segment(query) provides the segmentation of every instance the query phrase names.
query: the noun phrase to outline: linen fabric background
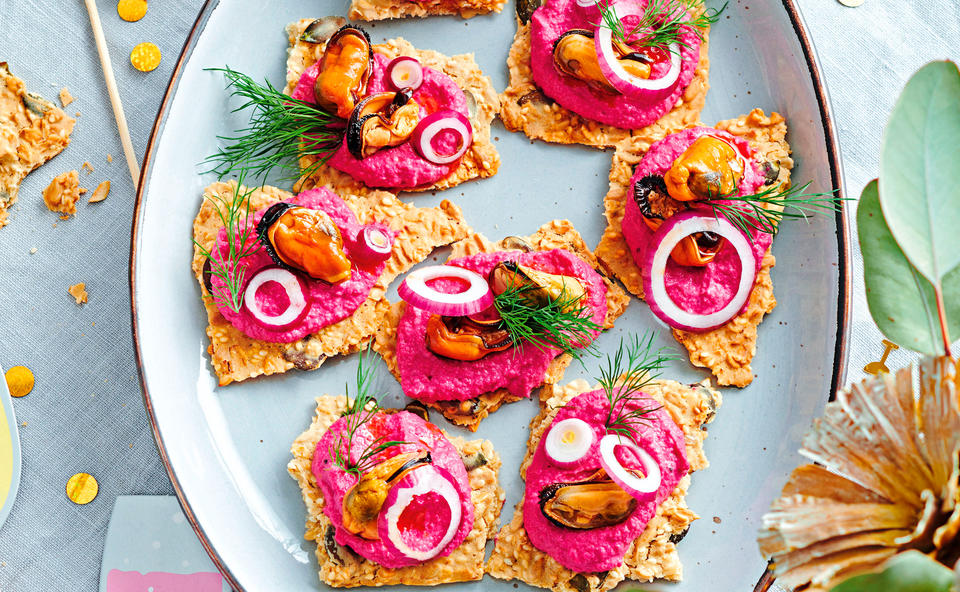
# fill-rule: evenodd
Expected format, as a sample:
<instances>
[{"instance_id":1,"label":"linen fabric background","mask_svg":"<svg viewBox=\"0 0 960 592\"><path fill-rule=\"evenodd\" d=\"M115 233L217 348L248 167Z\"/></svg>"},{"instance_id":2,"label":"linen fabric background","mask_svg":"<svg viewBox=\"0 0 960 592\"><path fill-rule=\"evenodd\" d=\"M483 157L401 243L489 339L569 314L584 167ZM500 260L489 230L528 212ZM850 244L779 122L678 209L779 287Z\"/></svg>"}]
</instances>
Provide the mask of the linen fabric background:
<instances>
[{"instance_id":1,"label":"linen fabric background","mask_svg":"<svg viewBox=\"0 0 960 592\"><path fill-rule=\"evenodd\" d=\"M14 400L23 451L23 467L19 497L7 522L0 530L0 591L96 590L104 537L116 495L174 493L157 451L143 407L133 352L129 309L128 260L134 189L125 162L83 1L79 0L0 0L0 57L31 90L53 100L65 85L77 99L65 111L80 112L70 147L61 155L29 176L23 184L8 227L0 229L0 302L6 317L0 323L0 366L26 365L35 371L37 382L30 396ZM960 61L960 14L953 0L905 3L888 0L868 0L858 8L846 8L834 0L798 0L816 47L831 98L844 166L846 196L857 198L865 184L877 174L882 131L889 112L909 76L928 60L950 58ZM137 156L141 159L160 103L181 48L202 4L202 0L152 0L146 18L133 24L118 19L115 0L99 0L98 5ZM882 354L881 336L870 317L864 295L861 261L852 227L854 246L849 381L864 378L862 367ZM81 199L76 217L62 222L42 204L41 192L55 175L78 168L82 186L92 190L100 181L110 180L113 186L106 202L88 205ZM87 506L74 506L63 494L68 476L80 471L95 474L100 484L99 496ZM149 74L133 70L128 57L133 46L144 41L156 43L164 54L160 67ZM322 0L304 4L305 14L343 13L346 4ZM67 293L68 286L85 281L90 301L79 308ZM891 369L909 363L914 355L899 349L886 360ZM91 175L80 169L85 160L95 168ZM855 203L848 208L853 221Z\"/></svg>"}]
</instances>

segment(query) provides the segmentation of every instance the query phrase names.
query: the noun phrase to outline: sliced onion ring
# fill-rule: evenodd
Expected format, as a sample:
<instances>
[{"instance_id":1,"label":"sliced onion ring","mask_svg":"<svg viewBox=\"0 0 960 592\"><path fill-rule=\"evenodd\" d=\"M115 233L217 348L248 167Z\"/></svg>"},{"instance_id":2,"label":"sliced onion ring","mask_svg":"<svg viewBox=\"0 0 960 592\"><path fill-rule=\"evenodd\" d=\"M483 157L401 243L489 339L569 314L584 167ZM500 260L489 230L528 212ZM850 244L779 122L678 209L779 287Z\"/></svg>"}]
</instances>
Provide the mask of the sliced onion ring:
<instances>
[{"instance_id":1,"label":"sliced onion ring","mask_svg":"<svg viewBox=\"0 0 960 592\"><path fill-rule=\"evenodd\" d=\"M409 56L400 56L391 60L387 66L386 77L392 87L398 90L417 90L423 82L423 67L417 59Z\"/></svg>"},{"instance_id":2,"label":"sliced onion ring","mask_svg":"<svg viewBox=\"0 0 960 592\"><path fill-rule=\"evenodd\" d=\"M486 309L493 304L494 296L485 278L476 272L452 265L437 265L415 269L408 274L398 289L399 296L413 306L435 314L447 316L464 316L476 314ZM451 294L440 292L427 285L426 281L447 278L463 280L469 283L468 289L462 292Z\"/></svg>"},{"instance_id":3,"label":"sliced onion ring","mask_svg":"<svg viewBox=\"0 0 960 592\"><path fill-rule=\"evenodd\" d=\"M544 450L550 460L562 466L568 464L577 462L585 456L590 450L594 441L594 435L593 428L586 422L577 418L568 418L552 425L546 437Z\"/></svg>"},{"instance_id":4,"label":"sliced onion ring","mask_svg":"<svg viewBox=\"0 0 960 592\"><path fill-rule=\"evenodd\" d=\"M662 481L661 471L655 459L645 450L632 441L624 438L617 434L608 434L601 439L599 444L601 466L615 483L640 502L646 502L654 499ZM641 478L623 466L617 458L615 453L617 446L622 446L632 451L641 462L645 476Z\"/></svg>"},{"instance_id":5,"label":"sliced onion ring","mask_svg":"<svg viewBox=\"0 0 960 592\"><path fill-rule=\"evenodd\" d=\"M664 76L658 78L644 79L632 75L623 68L614 49L612 36L613 32L609 27L598 25L594 36L600 69L606 79L615 89L628 96L640 98L644 97L654 101L668 95L678 80L681 71L682 61L680 51L680 46L676 43L670 44L668 51L671 63L670 68ZM624 15L618 15L620 19L632 15L641 16L642 12L635 10L628 10ZM611 10L616 8L611 4Z\"/></svg>"},{"instance_id":6,"label":"sliced onion ring","mask_svg":"<svg viewBox=\"0 0 960 592\"><path fill-rule=\"evenodd\" d=\"M358 234L356 239L351 246L351 258L359 260L358 262L370 265L378 264L390 257L392 253L393 241L391 237L381 229L371 226L365 226Z\"/></svg>"},{"instance_id":7,"label":"sliced onion ring","mask_svg":"<svg viewBox=\"0 0 960 592\"><path fill-rule=\"evenodd\" d=\"M697 332L706 331L723 325L736 316L749 298L756 276L756 259L745 235L726 219L691 211L672 216L665 221L651 238L646 258L642 265L645 298L653 313L672 328ZM666 289L666 267L673 249L684 237L700 232L710 232L725 238L730 246L735 249L740 260L741 270L736 293L730 301L718 311L706 314L693 313L680 308L669 296Z\"/></svg>"},{"instance_id":8,"label":"sliced onion ring","mask_svg":"<svg viewBox=\"0 0 960 592\"><path fill-rule=\"evenodd\" d=\"M249 280L244 293L244 307L256 322L269 329L278 330L284 330L298 324L308 313L311 307L311 302L307 297L308 291L304 280L298 275L286 269L274 266L270 266L260 270ZM255 295L262 285L275 281L283 287L288 297L289 303L287 308L278 315L270 315L259 306Z\"/></svg>"},{"instance_id":9,"label":"sliced onion ring","mask_svg":"<svg viewBox=\"0 0 960 592\"><path fill-rule=\"evenodd\" d=\"M394 548L404 556L414 560L425 561L433 558L440 554L451 541L459 529L462 517L462 511L460 495L453 484L452 479L444 469L431 465L425 465L411 472L391 488L378 518L378 532L382 541ZM436 493L448 504L450 512L450 521L439 541L430 548L425 550L413 549L405 540L399 526L400 517L417 496Z\"/></svg>"},{"instance_id":10,"label":"sliced onion ring","mask_svg":"<svg viewBox=\"0 0 960 592\"><path fill-rule=\"evenodd\" d=\"M472 125L467 117L458 112L450 110L443 110L431 114L423 118L418 124L411 137L412 144L416 151L425 159L434 164L448 164L456 161L462 157L472 144L473 134ZM431 144L437 135L446 131L452 132L458 136L458 149L449 154L438 154Z\"/></svg>"}]
</instances>

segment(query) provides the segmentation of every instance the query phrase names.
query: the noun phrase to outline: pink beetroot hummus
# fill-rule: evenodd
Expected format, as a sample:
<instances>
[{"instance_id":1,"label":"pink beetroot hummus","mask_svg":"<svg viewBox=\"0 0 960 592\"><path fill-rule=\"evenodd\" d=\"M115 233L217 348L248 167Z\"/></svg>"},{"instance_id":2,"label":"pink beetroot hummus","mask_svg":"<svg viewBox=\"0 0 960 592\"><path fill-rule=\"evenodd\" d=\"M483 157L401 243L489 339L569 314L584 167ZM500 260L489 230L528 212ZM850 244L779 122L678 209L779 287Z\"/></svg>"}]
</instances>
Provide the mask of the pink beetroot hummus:
<instances>
[{"instance_id":1,"label":"pink beetroot hummus","mask_svg":"<svg viewBox=\"0 0 960 592\"><path fill-rule=\"evenodd\" d=\"M644 222L638 206L633 199L633 185L647 175L664 175L680 155L699 137L709 135L723 139L736 149L747 163L737 195L752 195L763 183L763 177L754 158L755 152L746 140L713 128L697 127L677 132L653 144L637 166L628 189L622 229L623 235L638 265L646 260L646 250L653 233ZM735 295L741 271L741 264L734 248L726 243L712 261L704 267L682 266L670 259L667 264L665 281L667 294L681 308L691 313L708 314L723 308ZM754 231L751 235L753 253L756 259L756 270L760 269L764 254L772 243L773 235ZM712 215L712 209L704 208L705 213ZM749 304L749 300L744 305L744 311Z\"/></svg>"},{"instance_id":2,"label":"pink beetroot hummus","mask_svg":"<svg viewBox=\"0 0 960 592\"><path fill-rule=\"evenodd\" d=\"M397 334L397 359L403 392L408 396L426 402L449 400L465 400L503 387L516 396L527 397L533 389L542 384L547 367L561 351L555 348L540 349L528 343L488 355L478 361L461 361L440 357L428 350L425 343L426 325L431 314L409 305L399 323ZM475 271L485 278L499 261L511 260L538 270L579 278L587 290L586 304L594 322L602 327L607 313L606 287L600 275L584 261L567 251L556 249L551 251L526 253L512 252L483 253L452 260L447 263ZM451 290L450 286L438 283L431 285L437 290Z\"/></svg>"},{"instance_id":3,"label":"pink beetroot hummus","mask_svg":"<svg viewBox=\"0 0 960 592\"><path fill-rule=\"evenodd\" d=\"M459 160L445 165L434 164L421 157L408 141L392 148L386 148L362 159L355 159L343 142L327 163L331 166L347 174L370 187L408 189L431 184L451 174L459 165ZM420 104L420 119L439 110L454 110L469 118L466 99L461 88L445 73L423 66L423 83L413 94L411 98ZM393 91L385 77L385 70L391 60L378 53L374 53L374 66L368 84L368 94ZM305 71L291 94L293 98L315 103L314 85L319 72L319 61ZM440 135L435 141L434 148L442 154L455 152L456 137Z\"/></svg>"},{"instance_id":4,"label":"pink beetroot hummus","mask_svg":"<svg viewBox=\"0 0 960 592\"><path fill-rule=\"evenodd\" d=\"M300 274L308 288L306 296L311 308L305 318L296 326L283 330L267 328L256 321L243 306L239 313L217 303L218 310L228 322L251 338L269 342L286 343L293 342L348 317L365 301L387 263L382 262L373 267L362 267L353 262L350 279L334 285L311 279L304 274ZM338 227L342 236L346 254L352 261L351 247L364 227L341 198L325 187L305 191L287 202L324 211ZM262 309L277 312L286 308L289 301L285 291L274 282L268 282L255 294ZM264 248L241 260L245 280L249 281L260 269L276 265ZM227 251L226 230L221 229L213 252L215 256L224 257ZM215 293L225 287L222 278L211 276L211 284ZM266 208L253 214L251 225L254 229L265 212ZM397 233L385 225L374 225L393 239ZM252 240L257 240L254 231Z\"/></svg>"},{"instance_id":5,"label":"pink beetroot hummus","mask_svg":"<svg viewBox=\"0 0 960 592\"><path fill-rule=\"evenodd\" d=\"M351 452L354 457L369 444L378 438L388 441L402 441L407 443L390 447L377 458L378 463L404 452L429 451L434 466L443 469L450 475L461 502L461 522L453 538L438 556L447 556L462 543L472 529L474 518L474 509L467 472L459 452L437 427L408 412L400 412L393 414L379 413L357 430L352 441ZM326 431L318 443L313 457L312 471L324 497L324 512L336 528L335 539L338 544L348 547L363 557L388 568L395 568L421 564L421 562L403 555L393 547L378 540L365 539L349 532L343 526L343 500L347 493L358 481L357 475L346 472L334 462L333 452L341 434L347 429L347 418L341 418ZM423 525L431 535L430 528L446 530L448 524L432 523Z\"/></svg>"},{"instance_id":6,"label":"pink beetroot hummus","mask_svg":"<svg viewBox=\"0 0 960 592\"><path fill-rule=\"evenodd\" d=\"M611 570L620 566L629 547L643 532L650 520L655 516L657 507L671 494L681 479L689 473L684 434L662 407L645 415L646 420L637 427L636 443L655 459L661 471L662 481L653 500L639 504L627 520L616 525L592 529L580 530L559 526L549 521L540 509L539 494L544 488L557 483L575 483L587 480L600 469L599 440L608 433L604 425L609 411L609 403L604 391L598 390L578 395L559 410L551 425L568 418L579 418L594 428L594 445L580 461L560 466L552 462L545 451L545 441L549 429L542 435L527 471L523 508L524 527L533 545L569 569L578 572L597 572ZM661 407L655 400L638 394L627 405L628 409ZM617 456L628 469L640 468L627 462L627 454Z\"/></svg>"},{"instance_id":7,"label":"pink beetroot hummus","mask_svg":"<svg viewBox=\"0 0 960 592\"><path fill-rule=\"evenodd\" d=\"M699 60L700 37L691 29L680 36L687 47L680 47L681 69L677 80L671 88L653 95L635 97L593 89L586 82L561 73L554 66L553 47L556 40L564 33L573 29L584 29L595 33L601 20L601 15L595 6L588 9L578 6L575 0L549 0L531 16L531 67L535 83L544 93L562 106L586 118L617 127L629 129L642 128L656 121L674 106L694 77ZM614 0L611 4L616 7L618 14L625 15L631 11L642 11L649 0ZM669 61L656 64L651 74L654 79L663 76L669 69ZM630 20L626 19L629 31Z\"/></svg>"}]
</instances>

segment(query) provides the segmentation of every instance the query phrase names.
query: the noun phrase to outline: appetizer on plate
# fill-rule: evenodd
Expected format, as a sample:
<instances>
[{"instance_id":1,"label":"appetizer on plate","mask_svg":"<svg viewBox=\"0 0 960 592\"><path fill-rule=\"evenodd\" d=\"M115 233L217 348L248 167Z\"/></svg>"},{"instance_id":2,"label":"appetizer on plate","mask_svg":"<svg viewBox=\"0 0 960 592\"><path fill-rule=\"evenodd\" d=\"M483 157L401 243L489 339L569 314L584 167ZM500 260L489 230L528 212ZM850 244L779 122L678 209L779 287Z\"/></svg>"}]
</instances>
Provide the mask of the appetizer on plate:
<instances>
[{"instance_id":1,"label":"appetizer on plate","mask_svg":"<svg viewBox=\"0 0 960 592\"><path fill-rule=\"evenodd\" d=\"M405 302L393 303L376 337L374 348L381 354L406 395L436 409L453 423L475 431L481 420L506 403L528 397L543 385L557 382L572 359L590 346L604 328L611 328L630 300L619 287L598 271L599 264L569 221L559 220L546 224L529 238L509 237L495 245L477 233L455 244L446 265L419 268L408 274L399 290Z\"/></svg>"},{"instance_id":2,"label":"appetizer on plate","mask_svg":"<svg viewBox=\"0 0 960 592\"><path fill-rule=\"evenodd\" d=\"M316 20L305 19L288 26L290 46L287 68L287 93L294 98L322 109L340 119L343 140L334 148L301 151L302 188L325 185L360 193L368 186L413 191L445 189L471 179L493 176L499 167L500 158L490 139L490 125L500 106L489 78L483 75L470 53L449 57L434 51L417 49L400 37L374 46L366 32L353 24L335 28L342 20L329 17Z\"/></svg>"},{"instance_id":3,"label":"appetizer on plate","mask_svg":"<svg viewBox=\"0 0 960 592\"><path fill-rule=\"evenodd\" d=\"M519 579L531 585L563 592L606 591L626 579L643 582L655 579L680 580L683 572L676 546L697 516L685 503L692 472L708 466L702 445L707 434L704 425L712 420L722 397L707 382L688 386L672 381L654 379L667 357L651 351L652 337L636 340L624 351L623 346L603 371L598 388L580 379L565 386L549 386L540 392L541 411L530 423L530 441L520 472L525 481L525 492L510 523L500 530L486 572L500 579Z\"/></svg>"},{"instance_id":4,"label":"appetizer on plate","mask_svg":"<svg viewBox=\"0 0 960 592\"><path fill-rule=\"evenodd\" d=\"M561 143L578 143L598 147L611 146L628 137L654 138L698 122L708 87L708 39L710 26L720 13L706 8L700 0L517 0L518 29L507 60L511 79L501 98L500 116L508 130L521 130L532 138Z\"/></svg>"},{"instance_id":5,"label":"appetizer on plate","mask_svg":"<svg viewBox=\"0 0 960 592\"><path fill-rule=\"evenodd\" d=\"M507 0L357 0L351 0L348 16L352 20L373 21L387 19L407 17L422 17L434 15L458 15L464 18L470 18L479 14L483 14L500 11Z\"/></svg>"},{"instance_id":6,"label":"appetizer on plate","mask_svg":"<svg viewBox=\"0 0 960 592\"><path fill-rule=\"evenodd\" d=\"M628 141L617 147L610 173L610 188L604 200L608 226L595 252L607 270L622 281L628 291L646 300L656 317L671 327L674 337L687 348L692 364L710 369L721 385L746 386L754 379L750 363L756 351L757 325L776 305L769 273L776 260L769 250L781 216L799 215L783 207L799 209L801 215L816 208L833 209L833 198L822 194L803 195L806 186L790 190L791 160L785 120L778 114L755 109L751 114L720 122L713 128L697 126L674 133L644 149Z\"/></svg>"},{"instance_id":7,"label":"appetizer on plate","mask_svg":"<svg viewBox=\"0 0 960 592\"><path fill-rule=\"evenodd\" d=\"M209 354L220 385L293 369L316 370L328 357L357 351L370 341L390 307L384 295L391 280L428 256L436 248L464 238L469 231L460 209L445 200L436 208L418 208L405 204L387 192L372 192L359 196L318 188L295 195L270 186L251 190L234 181L210 184L194 224L194 253L192 268L200 286L208 318Z\"/></svg>"},{"instance_id":8,"label":"appetizer on plate","mask_svg":"<svg viewBox=\"0 0 960 592\"><path fill-rule=\"evenodd\" d=\"M22 80L12 75L6 62L0 62L0 103L3 107L0 117L0 228L7 224L8 208L16 201L19 185L29 173L61 152L69 143L75 120L51 102L36 94L27 92Z\"/></svg>"},{"instance_id":9,"label":"appetizer on plate","mask_svg":"<svg viewBox=\"0 0 960 592\"><path fill-rule=\"evenodd\" d=\"M300 486L307 509L306 539L316 541L320 580L331 586L429 585L482 579L486 541L495 534L504 497L497 479L501 461L489 441L452 438L414 412L380 408L368 392L373 374L364 371L361 357L356 398L323 396L317 399L317 410L311 426L294 441L288 471Z\"/></svg>"}]
</instances>

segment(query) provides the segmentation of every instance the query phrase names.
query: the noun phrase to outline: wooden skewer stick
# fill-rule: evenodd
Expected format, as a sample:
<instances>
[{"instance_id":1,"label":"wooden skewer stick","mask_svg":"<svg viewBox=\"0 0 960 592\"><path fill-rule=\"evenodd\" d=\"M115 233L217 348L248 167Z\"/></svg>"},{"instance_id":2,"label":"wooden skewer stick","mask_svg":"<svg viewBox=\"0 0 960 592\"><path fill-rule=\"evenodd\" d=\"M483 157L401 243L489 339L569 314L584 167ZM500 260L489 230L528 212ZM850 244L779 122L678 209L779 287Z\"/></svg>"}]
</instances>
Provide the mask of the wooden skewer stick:
<instances>
[{"instance_id":1,"label":"wooden skewer stick","mask_svg":"<svg viewBox=\"0 0 960 592\"><path fill-rule=\"evenodd\" d=\"M96 5L94 0L85 0L86 5L95 39L108 92L111 102L126 159L135 190L138 186L140 173L139 164L135 154L121 101L114 76L109 54Z\"/></svg>"}]
</instances>

